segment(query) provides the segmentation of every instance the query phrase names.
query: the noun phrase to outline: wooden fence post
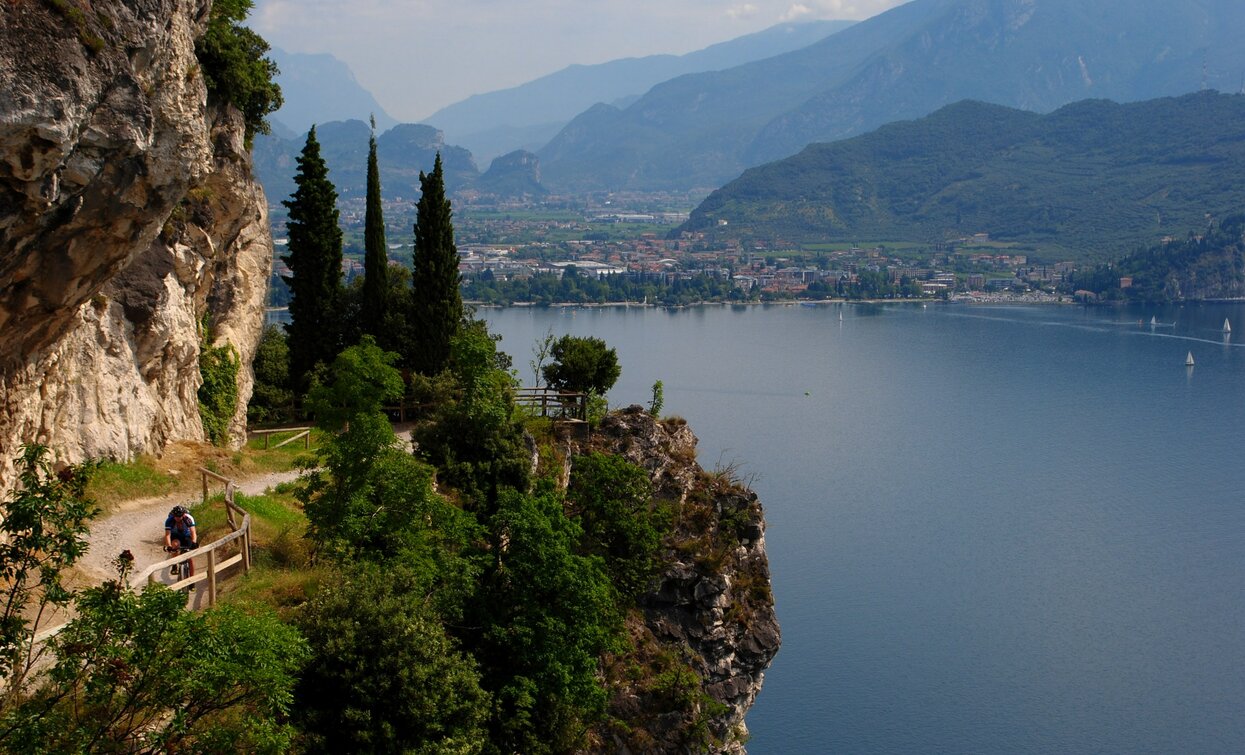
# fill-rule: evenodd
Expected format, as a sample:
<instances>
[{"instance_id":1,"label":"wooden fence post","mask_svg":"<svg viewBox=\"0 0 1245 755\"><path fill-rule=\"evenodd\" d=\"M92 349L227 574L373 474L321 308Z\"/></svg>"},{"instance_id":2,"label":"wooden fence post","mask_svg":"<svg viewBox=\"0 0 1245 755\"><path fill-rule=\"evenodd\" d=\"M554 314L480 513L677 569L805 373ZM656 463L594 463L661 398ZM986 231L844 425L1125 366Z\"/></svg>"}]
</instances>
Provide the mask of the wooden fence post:
<instances>
[{"instance_id":1,"label":"wooden fence post","mask_svg":"<svg viewBox=\"0 0 1245 755\"><path fill-rule=\"evenodd\" d=\"M249 573L251 566L250 531L249 526L245 531L242 537L242 560L244 573Z\"/></svg>"},{"instance_id":2,"label":"wooden fence post","mask_svg":"<svg viewBox=\"0 0 1245 755\"><path fill-rule=\"evenodd\" d=\"M216 554L215 547L207 551L207 575L208 597L208 607L214 606L216 599Z\"/></svg>"}]
</instances>

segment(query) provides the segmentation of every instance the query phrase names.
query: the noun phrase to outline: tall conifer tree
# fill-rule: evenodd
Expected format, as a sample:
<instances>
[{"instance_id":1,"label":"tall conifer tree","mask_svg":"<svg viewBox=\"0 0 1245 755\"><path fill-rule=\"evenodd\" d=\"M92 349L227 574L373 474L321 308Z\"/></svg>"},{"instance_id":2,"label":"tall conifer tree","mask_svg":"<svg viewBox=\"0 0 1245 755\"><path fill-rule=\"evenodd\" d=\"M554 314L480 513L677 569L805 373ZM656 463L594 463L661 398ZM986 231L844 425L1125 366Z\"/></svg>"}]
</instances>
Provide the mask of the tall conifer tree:
<instances>
[{"instance_id":1,"label":"tall conifer tree","mask_svg":"<svg viewBox=\"0 0 1245 755\"><path fill-rule=\"evenodd\" d=\"M435 375L448 365L451 341L461 326L463 308L459 287L458 255L454 240L451 205L445 194L442 161L438 152L431 175L420 172L421 196L417 206L412 283L411 325L412 333L411 344L406 356L415 370L425 375Z\"/></svg>"},{"instance_id":2,"label":"tall conifer tree","mask_svg":"<svg viewBox=\"0 0 1245 755\"><path fill-rule=\"evenodd\" d=\"M290 267L291 275L285 279L292 293L289 308L291 323L287 325L291 384L301 391L305 386L307 375L318 362L330 363L340 350L339 308L341 297L342 234L338 224L337 193L329 178L313 126L309 132L303 151L297 159L298 169L294 179L297 187L290 200L282 201L288 209L288 253L281 259Z\"/></svg>"},{"instance_id":3,"label":"tall conifer tree","mask_svg":"<svg viewBox=\"0 0 1245 755\"><path fill-rule=\"evenodd\" d=\"M377 144L375 136L375 120L373 115L371 122L372 131L369 143L369 153L367 167L367 186L365 220L365 241L364 280L361 307L362 333L373 335L381 343L388 342L384 335L384 323L388 308L389 283L388 278L388 262L377 155Z\"/></svg>"}]
</instances>

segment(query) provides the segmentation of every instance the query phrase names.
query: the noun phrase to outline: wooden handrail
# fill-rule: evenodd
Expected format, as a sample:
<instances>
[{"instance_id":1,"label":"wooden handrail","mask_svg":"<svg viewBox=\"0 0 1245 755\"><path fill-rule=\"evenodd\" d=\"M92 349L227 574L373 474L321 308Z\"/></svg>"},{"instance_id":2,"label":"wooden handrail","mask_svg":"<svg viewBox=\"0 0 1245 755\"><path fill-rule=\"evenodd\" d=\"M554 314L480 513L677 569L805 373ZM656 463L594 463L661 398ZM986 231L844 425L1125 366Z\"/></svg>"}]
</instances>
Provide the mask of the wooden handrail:
<instances>
[{"instance_id":1,"label":"wooden handrail","mask_svg":"<svg viewBox=\"0 0 1245 755\"><path fill-rule=\"evenodd\" d=\"M271 436L278 433L293 432L298 433L290 438L284 440L273 447L273 449L279 448L300 438L304 439L304 448L309 450L311 426L303 426L301 427L295 427L264 429L255 429L247 431L251 435L262 435L264 438L264 449L269 451L269 445Z\"/></svg>"},{"instance_id":2,"label":"wooden handrail","mask_svg":"<svg viewBox=\"0 0 1245 755\"><path fill-rule=\"evenodd\" d=\"M204 555L207 562L205 571L169 585L170 589L179 590L207 580L208 607L215 605L217 594L217 574L241 562L244 573L248 573L251 567L250 514L234 502L235 485L232 480L204 468L198 468L203 476L204 499L206 502L209 477L226 482L224 503L232 532L204 546L151 565L129 580L129 589L139 593L147 586L156 582L156 575L162 570L193 559L197 555ZM69 624L66 622L34 634L31 640L32 647L38 647L63 630ZM222 561L217 561L217 551L236 540L242 540L240 552ZM242 513L241 525L235 524L234 512Z\"/></svg>"},{"instance_id":3,"label":"wooden handrail","mask_svg":"<svg viewBox=\"0 0 1245 755\"><path fill-rule=\"evenodd\" d=\"M518 388L515 393L515 404L538 409L541 416L564 420L586 421L588 394L580 392L562 391L551 388Z\"/></svg>"},{"instance_id":4,"label":"wooden handrail","mask_svg":"<svg viewBox=\"0 0 1245 755\"><path fill-rule=\"evenodd\" d=\"M180 580L170 585L171 590L181 589L204 581L208 581L208 607L215 605L217 573L240 562L243 566L244 573L249 572L251 563L250 552L250 513L235 503L236 486L232 480L200 466L199 471L203 478L203 490L204 502L208 497L208 479L212 478L225 483L224 502L227 522L233 532L208 544L152 565L131 579L132 589L141 590L156 581L156 575L162 570L191 560L202 555L206 560L206 571ZM221 561L217 561L217 551L238 539L242 540L240 553ZM239 513L243 516L240 525L234 518Z\"/></svg>"}]
</instances>

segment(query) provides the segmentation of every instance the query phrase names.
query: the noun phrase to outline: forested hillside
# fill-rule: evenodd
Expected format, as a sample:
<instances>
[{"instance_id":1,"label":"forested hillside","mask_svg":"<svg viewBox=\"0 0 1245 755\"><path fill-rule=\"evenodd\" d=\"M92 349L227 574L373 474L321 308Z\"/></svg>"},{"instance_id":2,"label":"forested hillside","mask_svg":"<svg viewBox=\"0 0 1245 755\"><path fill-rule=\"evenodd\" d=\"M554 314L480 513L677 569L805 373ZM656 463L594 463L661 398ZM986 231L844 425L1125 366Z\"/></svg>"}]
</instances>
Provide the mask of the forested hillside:
<instances>
[{"instance_id":1,"label":"forested hillside","mask_svg":"<svg viewBox=\"0 0 1245 755\"><path fill-rule=\"evenodd\" d=\"M1218 215L1245 205L1245 186L1238 179L1245 167L1245 96L1203 93L1123 105L1097 100L1075 103L1045 116L977 102L956 103L920 120L891 124L859 138L811 146L794 157L750 170L708 197L680 230L734 236L792 240L905 240L935 243L984 232L994 239L1050 246L1075 259L1107 259L1205 225L1207 214Z\"/></svg>"},{"instance_id":2,"label":"forested hillside","mask_svg":"<svg viewBox=\"0 0 1245 755\"><path fill-rule=\"evenodd\" d=\"M1235 214L1187 236L1133 252L1113 265L1103 265L1078 275L1072 283L1074 288L1091 291L1107 299L1123 299L1148 303L1245 297L1245 215ZM1128 288L1121 288L1121 279L1130 279Z\"/></svg>"}]
</instances>

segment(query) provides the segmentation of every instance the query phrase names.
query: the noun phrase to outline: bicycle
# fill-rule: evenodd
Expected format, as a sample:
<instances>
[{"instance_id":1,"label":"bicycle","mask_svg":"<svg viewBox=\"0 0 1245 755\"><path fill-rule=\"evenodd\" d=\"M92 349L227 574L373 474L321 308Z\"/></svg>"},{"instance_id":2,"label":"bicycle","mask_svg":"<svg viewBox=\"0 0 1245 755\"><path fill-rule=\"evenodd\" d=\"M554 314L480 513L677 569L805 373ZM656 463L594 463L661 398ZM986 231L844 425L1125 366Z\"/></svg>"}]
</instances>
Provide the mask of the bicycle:
<instances>
[{"instance_id":1,"label":"bicycle","mask_svg":"<svg viewBox=\"0 0 1245 755\"><path fill-rule=\"evenodd\" d=\"M193 564L188 560L173 564L170 568L170 576L176 581L180 580L184 571L184 576L189 577L193 576ZM166 546L162 549L168 553L180 556L190 552L197 548L197 543L189 546L185 546L179 542L172 546ZM189 589L194 589L192 584Z\"/></svg>"}]
</instances>

